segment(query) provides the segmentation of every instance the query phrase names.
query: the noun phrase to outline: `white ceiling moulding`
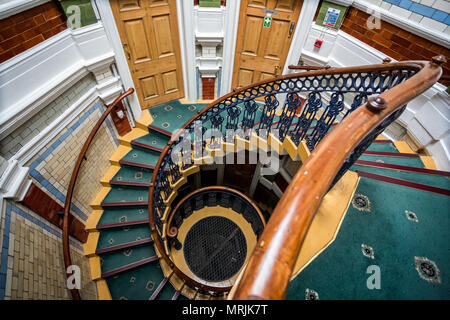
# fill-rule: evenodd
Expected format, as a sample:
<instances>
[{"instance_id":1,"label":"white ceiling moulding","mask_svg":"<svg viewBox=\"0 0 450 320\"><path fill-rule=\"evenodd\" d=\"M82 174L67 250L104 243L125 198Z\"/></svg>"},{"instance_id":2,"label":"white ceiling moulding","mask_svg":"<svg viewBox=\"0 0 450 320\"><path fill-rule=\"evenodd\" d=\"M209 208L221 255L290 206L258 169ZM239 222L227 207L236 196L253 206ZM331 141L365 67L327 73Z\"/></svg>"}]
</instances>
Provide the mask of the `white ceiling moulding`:
<instances>
[{"instance_id":1,"label":"white ceiling moulding","mask_svg":"<svg viewBox=\"0 0 450 320\"><path fill-rule=\"evenodd\" d=\"M5 62L0 65L0 118L0 139L5 137L78 81L96 68L104 67L114 62L114 54L108 41L102 23L92 25L75 30L68 29Z\"/></svg>"},{"instance_id":2,"label":"white ceiling moulding","mask_svg":"<svg viewBox=\"0 0 450 320\"><path fill-rule=\"evenodd\" d=\"M394 14L391 12L369 2L364 0L354 0L352 6L363 11L367 13L375 12L379 13L381 19L394 25L426 39L446 47L450 47L450 36L442 32L437 31L433 29L427 28L415 22Z\"/></svg>"},{"instance_id":3,"label":"white ceiling moulding","mask_svg":"<svg viewBox=\"0 0 450 320\"><path fill-rule=\"evenodd\" d=\"M11 0L7 1L0 1L0 20L4 19L8 17L27 10L40 5L44 3L49 2L49 0Z\"/></svg>"}]
</instances>

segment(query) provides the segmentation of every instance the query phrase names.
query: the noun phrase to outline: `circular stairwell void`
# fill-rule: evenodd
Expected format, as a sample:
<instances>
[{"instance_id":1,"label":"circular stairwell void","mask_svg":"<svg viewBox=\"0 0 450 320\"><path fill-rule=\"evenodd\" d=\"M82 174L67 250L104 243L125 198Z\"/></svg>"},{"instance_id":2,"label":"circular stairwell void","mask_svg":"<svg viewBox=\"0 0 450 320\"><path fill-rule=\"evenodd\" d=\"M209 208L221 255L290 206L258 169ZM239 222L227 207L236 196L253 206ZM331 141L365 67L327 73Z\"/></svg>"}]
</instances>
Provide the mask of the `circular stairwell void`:
<instances>
[{"instance_id":1,"label":"circular stairwell void","mask_svg":"<svg viewBox=\"0 0 450 320\"><path fill-rule=\"evenodd\" d=\"M165 232L167 236L166 247L174 264L185 274L184 281L192 280L209 287L212 293L217 288L217 292L224 292L223 289L230 289L245 266L265 226L265 220L259 209L253 201L245 195L238 191L225 186L211 186L198 189L179 200L168 216L165 226Z\"/></svg>"},{"instance_id":2,"label":"circular stairwell void","mask_svg":"<svg viewBox=\"0 0 450 320\"><path fill-rule=\"evenodd\" d=\"M212 282L221 282L229 279L239 271L245 262L247 254L247 243L243 232L239 226L231 220L225 217L219 216L211 216L202 219L195 223L188 232L184 242L183 250L187 265L192 272L198 277L204 280Z\"/></svg>"}]
</instances>

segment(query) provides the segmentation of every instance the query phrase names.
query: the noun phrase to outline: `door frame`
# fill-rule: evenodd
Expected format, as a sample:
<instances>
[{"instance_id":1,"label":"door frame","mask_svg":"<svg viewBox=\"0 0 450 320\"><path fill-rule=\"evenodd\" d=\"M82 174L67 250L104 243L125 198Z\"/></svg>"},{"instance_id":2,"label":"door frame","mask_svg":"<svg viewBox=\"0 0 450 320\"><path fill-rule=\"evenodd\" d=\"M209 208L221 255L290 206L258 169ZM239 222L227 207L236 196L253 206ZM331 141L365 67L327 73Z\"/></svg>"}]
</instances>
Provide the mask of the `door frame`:
<instances>
[{"instance_id":1,"label":"door frame","mask_svg":"<svg viewBox=\"0 0 450 320\"><path fill-rule=\"evenodd\" d=\"M109 0L94 0L99 12L101 18L101 22L105 29L105 31L113 49L115 56L115 60L118 72L123 85L127 89L131 87L135 88L135 87L125 54L122 47L122 43L116 24ZM142 114L142 110L140 106L139 100L136 92L127 97L134 119L139 119Z\"/></svg>"}]
</instances>

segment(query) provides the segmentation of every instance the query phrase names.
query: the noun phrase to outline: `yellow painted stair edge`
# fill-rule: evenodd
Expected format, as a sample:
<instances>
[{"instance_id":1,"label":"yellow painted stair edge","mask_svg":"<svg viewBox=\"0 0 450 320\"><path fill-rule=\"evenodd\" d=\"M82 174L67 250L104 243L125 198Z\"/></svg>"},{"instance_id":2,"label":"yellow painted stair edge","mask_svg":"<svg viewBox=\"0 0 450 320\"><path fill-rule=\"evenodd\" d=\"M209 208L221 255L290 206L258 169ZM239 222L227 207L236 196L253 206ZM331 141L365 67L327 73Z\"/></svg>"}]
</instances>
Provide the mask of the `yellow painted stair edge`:
<instances>
[{"instance_id":1,"label":"yellow painted stair edge","mask_svg":"<svg viewBox=\"0 0 450 320\"><path fill-rule=\"evenodd\" d=\"M119 145L119 146L113 154L110 159L110 163L113 165L120 166L119 162L126 154L132 150L132 148L128 146Z\"/></svg>"},{"instance_id":2,"label":"yellow painted stair edge","mask_svg":"<svg viewBox=\"0 0 450 320\"><path fill-rule=\"evenodd\" d=\"M433 156L420 156L420 158L424 164L425 168L433 170L438 170L435 163L433 158L431 157Z\"/></svg>"},{"instance_id":3,"label":"yellow painted stair edge","mask_svg":"<svg viewBox=\"0 0 450 320\"><path fill-rule=\"evenodd\" d=\"M89 232L96 231L96 227L103 213L103 210L94 210L90 215L87 220L85 224L85 230Z\"/></svg>"},{"instance_id":4,"label":"yellow painted stair edge","mask_svg":"<svg viewBox=\"0 0 450 320\"><path fill-rule=\"evenodd\" d=\"M121 168L120 166L116 165L111 165L101 179L100 182L104 187L110 187L110 183L109 183Z\"/></svg>"},{"instance_id":5,"label":"yellow painted stair edge","mask_svg":"<svg viewBox=\"0 0 450 320\"><path fill-rule=\"evenodd\" d=\"M94 281L102 279L101 278L101 263L100 258L98 255L94 255L88 258L90 271L91 275L91 279Z\"/></svg>"},{"instance_id":6,"label":"yellow painted stair edge","mask_svg":"<svg viewBox=\"0 0 450 320\"><path fill-rule=\"evenodd\" d=\"M141 129L144 130L148 130L148 126L153 122L153 119L149 111L150 110L143 110L142 113L142 115L140 119L136 121L136 127Z\"/></svg>"},{"instance_id":7,"label":"yellow painted stair edge","mask_svg":"<svg viewBox=\"0 0 450 320\"><path fill-rule=\"evenodd\" d=\"M102 210L101 204L104 199L111 189L111 187L105 187L103 186L99 192L97 194L95 198L90 205L94 210Z\"/></svg>"},{"instance_id":8,"label":"yellow painted stair edge","mask_svg":"<svg viewBox=\"0 0 450 320\"><path fill-rule=\"evenodd\" d=\"M107 285L106 280L102 279L96 281L97 286L98 298L100 300L112 300L112 298L109 289Z\"/></svg>"},{"instance_id":9,"label":"yellow painted stair edge","mask_svg":"<svg viewBox=\"0 0 450 320\"><path fill-rule=\"evenodd\" d=\"M303 244L291 277L292 280L329 246L335 240L347 211L352 200L359 181L359 177L357 173L352 171L347 171L344 175L329 192L325 195L317 212L312 222Z\"/></svg>"},{"instance_id":10,"label":"yellow painted stair edge","mask_svg":"<svg viewBox=\"0 0 450 320\"><path fill-rule=\"evenodd\" d=\"M98 241L99 240L100 232L98 231L93 231L89 232L87 241L83 245L83 251L85 256L90 257L94 255L95 255L96 250Z\"/></svg>"},{"instance_id":11,"label":"yellow painted stair edge","mask_svg":"<svg viewBox=\"0 0 450 320\"><path fill-rule=\"evenodd\" d=\"M118 138L120 145L131 147L131 141L143 136L149 133L148 129L142 129L138 127L136 128L135 128L131 131L123 136Z\"/></svg>"}]
</instances>

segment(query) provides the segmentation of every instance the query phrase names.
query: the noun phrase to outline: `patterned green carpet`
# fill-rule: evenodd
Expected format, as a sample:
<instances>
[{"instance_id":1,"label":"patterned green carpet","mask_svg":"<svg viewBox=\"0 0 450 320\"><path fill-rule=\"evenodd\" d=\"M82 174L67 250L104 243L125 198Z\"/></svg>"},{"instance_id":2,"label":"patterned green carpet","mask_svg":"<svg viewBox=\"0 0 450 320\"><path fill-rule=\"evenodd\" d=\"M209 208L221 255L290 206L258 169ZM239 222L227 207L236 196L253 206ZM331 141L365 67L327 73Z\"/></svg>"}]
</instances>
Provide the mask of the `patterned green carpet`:
<instances>
[{"instance_id":1,"label":"patterned green carpet","mask_svg":"<svg viewBox=\"0 0 450 320\"><path fill-rule=\"evenodd\" d=\"M450 197L417 189L361 177L353 199L344 219L336 240L301 272L290 284L286 299L450 299L450 239L448 231L450 227L449 213ZM450 190L450 181L448 176L442 176L355 165L350 170L359 170L447 189ZM359 158L376 162L372 158L388 163L408 165L420 168L424 167L420 159L363 156ZM390 142L383 144L372 144L369 150L375 151L398 152Z\"/></svg>"}]
</instances>

